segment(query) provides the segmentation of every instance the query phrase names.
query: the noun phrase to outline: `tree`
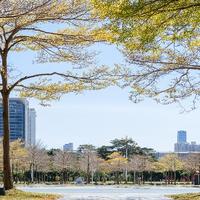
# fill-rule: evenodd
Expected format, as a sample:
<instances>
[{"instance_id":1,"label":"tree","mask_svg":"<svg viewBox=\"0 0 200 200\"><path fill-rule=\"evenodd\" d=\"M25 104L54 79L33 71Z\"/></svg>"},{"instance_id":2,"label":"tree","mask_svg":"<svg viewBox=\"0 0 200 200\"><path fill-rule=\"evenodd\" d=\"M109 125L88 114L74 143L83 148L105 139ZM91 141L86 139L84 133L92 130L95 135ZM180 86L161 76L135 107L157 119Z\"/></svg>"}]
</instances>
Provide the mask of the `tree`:
<instances>
[{"instance_id":1,"label":"tree","mask_svg":"<svg viewBox=\"0 0 200 200\"><path fill-rule=\"evenodd\" d=\"M128 165L128 169L134 173L133 182L136 183L136 172L142 173L141 174L141 180L144 182L143 172L146 171L151 171L152 167L152 163L150 159L151 158L145 155L132 155L129 161Z\"/></svg>"},{"instance_id":2,"label":"tree","mask_svg":"<svg viewBox=\"0 0 200 200\"><path fill-rule=\"evenodd\" d=\"M97 159L97 164L96 168L97 166L97 171L101 173L102 177L102 181L105 182L106 182L106 176L110 171L111 173L111 169L109 163L108 164L107 160L100 158Z\"/></svg>"},{"instance_id":3,"label":"tree","mask_svg":"<svg viewBox=\"0 0 200 200\"><path fill-rule=\"evenodd\" d=\"M183 160L184 171L185 169L188 173L189 171L189 174L193 175L198 171L200 171L200 155L199 153L196 153L188 155L186 159Z\"/></svg>"},{"instance_id":4,"label":"tree","mask_svg":"<svg viewBox=\"0 0 200 200\"><path fill-rule=\"evenodd\" d=\"M83 153L87 151L96 151L96 147L94 145L90 144L82 144L84 145L79 145L78 150L78 152Z\"/></svg>"},{"instance_id":5,"label":"tree","mask_svg":"<svg viewBox=\"0 0 200 200\"><path fill-rule=\"evenodd\" d=\"M125 137L126 138L116 139L115 139L111 141L112 147L112 148L118 150L116 151L121 152L121 154L125 156L126 159L128 159L130 155L133 155L133 153L139 153L140 148L138 147L136 142L134 142L131 138ZM128 175L128 171L126 167L125 172L125 181L127 184Z\"/></svg>"},{"instance_id":6,"label":"tree","mask_svg":"<svg viewBox=\"0 0 200 200\"><path fill-rule=\"evenodd\" d=\"M0 21L0 58L1 66L0 70L1 76L1 86L0 91L2 96L3 112L3 127L4 131L3 140L3 144L4 182L4 186L6 190L13 188L12 178L10 164L9 139L9 95L14 92L15 96L19 94L23 97L35 97L41 100L42 104L51 99L59 99L62 94L71 92L78 93L84 90L101 89L114 82L108 78L109 74L107 68L103 67L98 68L94 67L85 68L85 66L92 66L91 59L94 55L86 50L87 47L95 42L104 40L107 36L97 30L90 12L91 8L87 0L37 0L39 1L31 0L24 1L18 0L13 1L9 0L0 1L0 8L1 12ZM25 75L21 75L17 74L11 75L13 71L9 64L9 56L12 56L11 52L22 52L25 51L38 52L36 62L41 64L46 62L50 63L69 62L78 66L69 69L65 71L51 70L35 73L29 73Z\"/></svg>"},{"instance_id":7,"label":"tree","mask_svg":"<svg viewBox=\"0 0 200 200\"><path fill-rule=\"evenodd\" d=\"M23 142L19 140L14 140L16 141L12 141L10 147L10 154L11 152L10 156L11 162L12 175L14 175L14 173L18 173L20 171L24 172L27 167L27 162L26 164L28 154L27 149L25 147Z\"/></svg>"},{"instance_id":8,"label":"tree","mask_svg":"<svg viewBox=\"0 0 200 200\"><path fill-rule=\"evenodd\" d=\"M170 184L170 179L172 182L172 178L174 180L174 184L176 184L176 171L178 170L182 170L183 168L183 162L180 158L179 159L177 155L173 154L167 154L166 156L162 157L159 161L159 162L161 165L163 169L163 171L167 173L168 184L169 182Z\"/></svg>"},{"instance_id":9,"label":"tree","mask_svg":"<svg viewBox=\"0 0 200 200\"><path fill-rule=\"evenodd\" d=\"M81 164L81 169L86 172L86 180L87 184L90 183L91 179L91 175L92 175L92 179L96 168L97 168L98 157L97 156L96 149L93 145L89 144L84 144L86 145L80 145L78 148L78 150L81 154L81 159L80 166Z\"/></svg>"},{"instance_id":10,"label":"tree","mask_svg":"<svg viewBox=\"0 0 200 200\"><path fill-rule=\"evenodd\" d=\"M117 138L111 141L112 146L112 150L113 149L119 152L124 156L127 158L128 158L130 154L131 155L135 153L139 153L140 149L140 147L138 147L137 143L130 138L124 137L126 138L117 139Z\"/></svg>"},{"instance_id":11,"label":"tree","mask_svg":"<svg viewBox=\"0 0 200 200\"><path fill-rule=\"evenodd\" d=\"M111 170L116 173L116 182L118 185L120 180L119 177L119 173L125 169L126 169L127 163L127 158L123 157L119 152L115 152L113 153L109 156L109 160L107 161L110 165Z\"/></svg>"},{"instance_id":12,"label":"tree","mask_svg":"<svg viewBox=\"0 0 200 200\"><path fill-rule=\"evenodd\" d=\"M73 153L71 152L65 151L61 151L61 150L57 152L54 157L54 164L56 169L60 171L62 175L62 179L63 183L66 183L66 171L73 168L74 161L75 159Z\"/></svg>"},{"instance_id":13,"label":"tree","mask_svg":"<svg viewBox=\"0 0 200 200\"><path fill-rule=\"evenodd\" d=\"M112 146L106 146L104 145L102 146L98 148L97 147L97 152L98 156L105 160L109 158L107 157L115 151L113 150Z\"/></svg>"},{"instance_id":14,"label":"tree","mask_svg":"<svg viewBox=\"0 0 200 200\"><path fill-rule=\"evenodd\" d=\"M23 142L20 140L14 140L16 141L11 141L10 146L10 150L11 168L12 176L16 177L15 178L14 180L17 182L19 177L17 176L21 173L23 174L24 172L27 168L27 159L28 153L25 147ZM0 152L0 156L2 162L3 154L3 146L1 141L0 148L1 146ZM1 164L1 168L3 172L3 164L4 163L0 162Z\"/></svg>"},{"instance_id":15,"label":"tree","mask_svg":"<svg viewBox=\"0 0 200 200\"><path fill-rule=\"evenodd\" d=\"M35 168L36 175L36 179L38 183L42 180L43 181L45 181L45 177L46 173L47 172L49 171L51 166L51 162L50 158L47 153L47 150L43 148L44 149L40 149L39 153L40 159L40 161L36 163ZM33 176L34 178L34 173ZM33 169L34 171L34 168Z\"/></svg>"},{"instance_id":16,"label":"tree","mask_svg":"<svg viewBox=\"0 0 200 200\"><path fill-rule=\"evenodd\" d=\"M29 164L31 175L31 182L34 183L35 179L35 175L34 175L37 170L42 166L46 165L46 159L47 153L41 142L38 142L34 145L29 145L31 146L27 147L28 153L28 157L27 161Z\"/></svg>"},{"instance_id":17,"label":"tree","mask_svg":"<svg viewBox=\"0 0 200 200\"><path fill-rule=\"evenodd\" d=\"M129 65L134 65L129 68L121 69L124 71L125 85L131 87L131 94L130 98L136 102L140 101L145 96L151 97L160 103L166 104L176 102L180 103L187 98L192 102L192 109L199 100L199 91L200 87L199 78L200 62L199 58L200 54L199 44L200 8L200 2L192 0L183 0L175 1L171 0L159 1L147 1L118 0L108 1L92 0L93 4L96 9L96 14L103 22L103 27L112 38L109 41L118 45L126 57Z\"/></svg>"}]
</instances>

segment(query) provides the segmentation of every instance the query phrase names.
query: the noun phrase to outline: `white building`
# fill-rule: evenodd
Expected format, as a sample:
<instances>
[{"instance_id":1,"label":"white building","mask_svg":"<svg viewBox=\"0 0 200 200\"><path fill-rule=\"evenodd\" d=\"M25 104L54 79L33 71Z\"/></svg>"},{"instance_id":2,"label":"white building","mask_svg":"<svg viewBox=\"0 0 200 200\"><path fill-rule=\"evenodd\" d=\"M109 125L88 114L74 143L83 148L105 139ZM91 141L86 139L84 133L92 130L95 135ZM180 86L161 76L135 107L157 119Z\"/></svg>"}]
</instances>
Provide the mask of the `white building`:
<instances>
[{"instance_id":1,"label":"white building","mask_svg":"<svg viewBox=\"0 0 200 200\"><path fill-rule=\"evenodd\" d=\"M34 108L30 108L29 110L28 129L29 127L27 134L27 138L26 145L35 145L36 141L36 112Z\"/></svg>"}]
</instances>

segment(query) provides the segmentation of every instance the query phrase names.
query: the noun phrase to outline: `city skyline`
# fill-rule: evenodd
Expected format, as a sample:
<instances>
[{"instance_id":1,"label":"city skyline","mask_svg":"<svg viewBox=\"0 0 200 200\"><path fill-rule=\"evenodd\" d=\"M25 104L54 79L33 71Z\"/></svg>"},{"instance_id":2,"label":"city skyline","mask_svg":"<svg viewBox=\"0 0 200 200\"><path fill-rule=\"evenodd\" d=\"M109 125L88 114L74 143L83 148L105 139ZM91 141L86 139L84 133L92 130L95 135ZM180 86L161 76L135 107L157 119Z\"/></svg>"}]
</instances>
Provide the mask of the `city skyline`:
<instances>
[{"instance_id":1,"label":"city skyline","mask_svg":"<svg viewBox=\"0 0 200 200\"><path fill-rule=\"evenodd\" d=\"M194 140L199 141L198 132L198 125L194 126L197 122L189 120L197 115L198 110L189 113L179 114L180 108L173 105L165 106L157 105L151 101L151 108L147 102L143 102L140 104L134 104L128 101L127 96L124 96L123 101L113 103L104 99L101 103L97 100L99 95L107 96L110 91L99 91L97 95L95 103L89 102L85 102L87 96L94 96L94 94L88 94L77 96L73 99L73 95L66 96L59 102L53 102L51 107L41 107L36 103L39 112L38 117L39 124L37 138L41 139L49 148L54 147L62 148L62 145L66 142L74 142L75 148L80 144L92 143L96 146L100 146L104 144L109 144L109 141L115 138L119 138L127 136L132 138L141 146L151 147L158 151L173 151L174 142L176 141L176 132L181 129L185 129L189 134L189 140ZM49 126L41 126L45 123L47 123L54 128L50 130ZM144 116L140 113L145 113L145 110L149 113ZM154 119L151 118L152 112L154 112ZM58 123L56 119L59 115L60 120ZM49 118L45 120L45 112ZM142 126L144 121L147 126ZM117 99L117 95L111 96ZM159 121L156 127L155 121ZM75 125L78 120L79 125ZM54 136L53 132L56 132L56 136ZM68 99L68 105L65 104ZM45 131L48 129L49 133ZM172 122L176 120L176 123ZM135 120L135 126L133 123Z\"/></svg>"},{"instance_id":2,"label":"city skyline","mask_svg":"<svg viewBox=\"0 0 200 200\"><path fill-rule=\"evenodd\" d=\"M200 144L197 143L197 141L193 141L189 142L187 140L187 131L183 130L178 130L177 133L177 141L174 145L174 153L187 153L196 152L200 152ZM63 150L70 151L77 150L77 148L75 149L73 148L74 144L73 141L67 141L69 142L63 145ZM116 138L119 139L123 139L121 138ZM196 150L195 148L194 146L196 146ZM164 152L161 152L161 153L165 153ZM186 147L183 146L186 145ZM156 151L156 152L160 153L157 151ZM166 153L168 153L169 152L165 152ZM103 144L102 145L103 147Z\"/></svg>"},{"instance_id":3,"label":"city skyline","mask_svg":"<svg viewBox=\"0 0 200 200\"><path fill-rule=\"evenodd\" d=\"M199 144L195 141L188 142L187 137L187 132L184 130L179 130L177 133L177 141L174 145L174 152L178 153L185 152L185 153L190 152L200 152L200 144Z\"/></svg>"},{"instance_id":4,"label":"city skyline","mask_svg":"<svg viewBox=\"0 0 200 200\"><path fill-rule=\"evenodd\" d=\"M96 141L92 142L93 138L88 138L88 140L85 140L84 134L77 133L71 135L69 134L62 134L61 132L62 138L62 143L57 143L58 137L54 139L52 143L47 139L43 140L42 137L44 136L40 134L40 129L34 131L38 132L37 135L36 141L41 140L43 144L49 148L58 148L62 149L63 141L68 142L74 142L74 148L76 149L79 145L84 144L93 144L98 147L104 145L104 144L109 145L110 140L117 138L122 138L126 136L131 137L137 142L139 146L152 148L159 152L159 151L164 152L169 152L167 151L173 152L174 148L172 144L174 144L175 140L171 143L168 142L173 138L166 137L165 143L167 147L171 146L171 148L161 148L157 145L153 144L146 139L145 134L140 134L140 136L132 134L121 134L120 132L116 136L116 138L114 134L106 134L105 128L103 134L107 136L109 135L112 137L106 137L106 139L101 138ZM93 104L85 104L85 106L81 108L78 104L79 98L71 104L69 105L71 110L70 112L74 112L77 113L77 109L83 114L82 112L88 111L93 113L97 112L96 115L100 112L102 116L102 112L115 113L132 113L134 110L138 112L141 108L137 108L141 106L147 109L149 104L145 101L140 104L134 104L126 99L124 94L124 101L128 101L129 107L125 104L127 106L119 106L119 101L114 102L117 104L110 104L111 102L102 101L104 102L98 107ZM66 108L60 106L63 100L68 97L64 97L61 101L61 103L56 101L54 102L55 106L48 107L40 106L36 101L34 102L29 100L29 104L36 106L38 110L42 111L43 109L47 111L50 109L50 113L47 117L55 117L58 115L51 115L51 108L57 113L56 109L60 110L65 111ZM155 103L151 102L152 105L159 107L159 109L167 111L166 107L174 107L174 105L167 106L159 105L155 105ZM184 118L194 113L189 113L179 114L180 120L183 116ZM190 141L199 141L198 138L192 137L192 134L189 134ZM174 128L173 139L177 138L176 133L179 130ZM73 140L67 138L73 138L74 135L78 136L79 140ZM80 95L80 99L87 97L85 96L90 94L83 94L83 96ZM158 133L156 143L160 141ZM97 93L103 93L104 96L106 91L101 91ZM73 95L70 95L70 98L73 99ZM181 131L184 128L180 127ZM176 107L176 108L178 112L178 107ZM141 137L143 139L141 142ZM51 126L51 122L49 125ZM48 126L45 127L48 128ZM88 127L83 127L86 128ZM191 131L186 131L189 132ZM148 134L147 137L148 139ZM82 136L83 135L83 139Z\"/></svg>"},{"instance_id":5,"label":"city skyline","mask_svg":"<svg viewBox=\"0 0 200 200\"><path fill-rule=\"evenodd\" d=\"M180 140L184 140L187 144L187 134L186 130L180 129L182 130L178 130L178 134L179 133L182 135L177 134L177 141ZM26 139L28 142L28 139L30 144L30 141L33 145L35 142L35 129L35 125L34 123L34 127L29 126L29 133L33 128L34 130L32 130L34 132L34 137L33 134L28 134L28 137L30 137ZM129 137L132 137L138 144L139 146L152 148L156 150L157 152L159 151L163 151L162 149L157 149L153 146L147 145L143 145L140 143L135 139L134 138L134 136L130 135L125 135ZM92 144L91 142L83 143L80 142L78 143L71 140L67 140L67 138L63 140L67 143L73 143L75 148L76 149L79 145L84 144ZM50 148L54 148L55 147L62 149L62 147L63 143L59 144L56 146L52 145L47 142L43 141L44 145L46 145ZM33 118L37 117L36 116L36 113L35 108L30 108L29 111L29 120L31 120L31 113L33 114ZM95 143L94 145L98 147L103 145L105 144L109 145L110 140L117 138L115 137L111 138L110 138L109 142L108 140L104 142L100 143ZM119 112L123 111L127 110L123 108L123 109L118 107L118 109ZM189 141L191 141L191 143L195 143L192 141L197 141L198 144L198 140L194 138L193 139ZM171 149L165 149L166 152L170 151L174 151ZM120 135L118 138L122 138L126 136ZM90 107L91 110L93 110L91 104L88 108ZM19 98L11 98L12 100L15 99L21 99ZM38 140L40 140L40 134L37 139ZM29 102L27 100L23 99L23 101ZM104 107L104 109L108 109L108 107ZM99 111L101 110L102 113L102 111L100 108ZM117 110L113 110L113 111L117 111ZM59 104L59 102L56 103ZM28 102L27 106L29 104ZM31 124L31 122L28 123ZM190 133L189 136L190 138ZM41 108L43 108L42 106ZM31 112L32 111L34 112Z\"/></svg>"},{"instance_id":6,"label":"city skyline","mask_svg":"<svg viewBox=\"0 0 200 200\"><path fill-rule=\"evenodd\" d=\"M180 113L182 109L179 104L161 105L146 97L142 103L135 104L129 100L129 89L122 89L115 87L111 87L104 90L94 91L85 91L80 94L66 94L58 101L49 101L50 107L41 106L39 101L29 98L30 106L37 110L37 140L41 140L48 148L56 147L61 149L64 142L74 141L75 149L79 144L92 143L97 146L104 144L109 144L110 140L127 136L131 137L141 146L153 147L156 151L173 151L176 138L176 131L182 129L187 130L190 135L189 140L195 140L200 141L200 137L199 133L200 127L198 119L200 112L198 108L190 112ZM15 66L22 66L21 70L25 73L32 74L36 71L51 71L59 67L59 71L72 68L67 63L60 63L55 66L51 63L40 65L31 61L35 54L28 52L18 54L14 52L10 59L11 64L15 62ZM115 63L124 64L123 55L112 45L99 45L94 45L94 49L101 52L97 57L97 65L113 66ZM190 109L188 101L184 101L185 108ZM31 66L29 70L26 66Z\"/></svg>"}]
</instances>

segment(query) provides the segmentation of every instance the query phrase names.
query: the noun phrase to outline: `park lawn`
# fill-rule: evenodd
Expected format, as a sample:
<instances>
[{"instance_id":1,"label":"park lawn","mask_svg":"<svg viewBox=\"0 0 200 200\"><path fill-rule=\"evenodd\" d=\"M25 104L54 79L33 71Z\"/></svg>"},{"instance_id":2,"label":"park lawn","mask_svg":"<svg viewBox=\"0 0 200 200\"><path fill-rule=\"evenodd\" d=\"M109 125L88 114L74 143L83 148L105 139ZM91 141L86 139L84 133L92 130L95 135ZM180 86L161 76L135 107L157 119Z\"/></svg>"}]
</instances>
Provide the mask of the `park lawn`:
<instances>
[{"instance_id":1,"label":"park lawn","mask_svg":"<svg viewBox=\"0 0 200 200\"><path fill-rule=\"evenodd\" d=\"M192 193L194 194L190 193L192 194L187 194L173 195L169 196L175 200L200 200L200 193Z\"/></svg>"},{"instance_id":2,"label":"park lawn","mask_svg":"<svg viewBox=\"0 0 200 200\"><path fill-rule=\"evenodd\" d=\"M62 196L58 195L45 194L35 193L26 192L19 190L14 189L12 190L7 191L5 196L0 196L0 200L57 200Z\"/></svg>"}]
</instances>

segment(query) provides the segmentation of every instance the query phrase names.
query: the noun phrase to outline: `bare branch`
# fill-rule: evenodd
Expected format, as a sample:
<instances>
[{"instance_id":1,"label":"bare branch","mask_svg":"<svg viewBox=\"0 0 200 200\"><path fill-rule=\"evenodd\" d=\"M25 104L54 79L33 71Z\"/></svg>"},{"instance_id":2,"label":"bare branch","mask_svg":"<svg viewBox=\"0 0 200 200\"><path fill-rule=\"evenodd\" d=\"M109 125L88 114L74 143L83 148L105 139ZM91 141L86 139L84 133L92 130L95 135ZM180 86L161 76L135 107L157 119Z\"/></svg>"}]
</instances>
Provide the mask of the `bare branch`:
<instances>
[{"instance_id":1,"label":"bare branch","mask_svg":"<svg viewBox=\"0 0 200 200\"><path fill-rule=\"evenodd\" d=\"M28 76L23 77L18 80L13 84L10 86L9 91L12 91L15 87L16 86L22 82L26 80L35 78L40 77L48 76L52 76L56 75L61 77L64 78L70 78L72 79L85 81L90 82L93 80L95 80L95 78L93 77L80 77L67 74L57 72L54 72L50 73L44 73L36 74Z\"/></svg>"}]
</instances>

